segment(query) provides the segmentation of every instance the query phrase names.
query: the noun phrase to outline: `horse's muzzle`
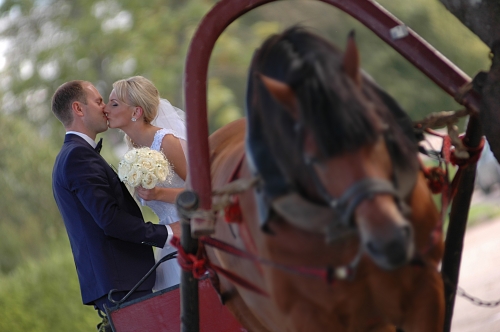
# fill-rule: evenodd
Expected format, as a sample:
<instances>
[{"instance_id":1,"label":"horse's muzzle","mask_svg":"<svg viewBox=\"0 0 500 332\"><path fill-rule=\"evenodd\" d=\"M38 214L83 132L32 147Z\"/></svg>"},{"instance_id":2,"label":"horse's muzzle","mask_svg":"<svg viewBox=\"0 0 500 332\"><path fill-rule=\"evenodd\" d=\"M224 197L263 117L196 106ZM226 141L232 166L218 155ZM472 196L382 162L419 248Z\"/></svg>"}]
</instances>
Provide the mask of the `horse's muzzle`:
<instances>
[{"instance_id":1,"label":"horse's muzzle","mask_svg":"<svg viewBox=\"0 0 500 332\"><path fill-rule=\"evenodd\" d=\"M407 224L402 226L395 228L390 236L376 237L370 237L363 239L363 244L366 252L379 267L390 270L400 267L408 263L414 254L413 232L411 224Z\"/></svg>"}]
</instances>

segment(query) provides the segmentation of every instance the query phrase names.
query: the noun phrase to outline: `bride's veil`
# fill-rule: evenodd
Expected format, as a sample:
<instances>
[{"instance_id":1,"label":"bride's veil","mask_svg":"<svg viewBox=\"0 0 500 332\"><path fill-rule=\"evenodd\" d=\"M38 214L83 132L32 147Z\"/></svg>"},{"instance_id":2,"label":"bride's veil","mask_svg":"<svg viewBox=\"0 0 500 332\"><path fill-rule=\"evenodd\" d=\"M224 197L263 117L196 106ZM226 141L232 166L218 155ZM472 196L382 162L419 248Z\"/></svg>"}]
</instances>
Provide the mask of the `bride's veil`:
<instances>
[{"instance_id":1,"label":"bride's veil","mask_svg":"<svg viewBox=\"0 0 500 332\"><path fill-rule=\"evenodd\" d=\"M161 98L156 118L150 123L153 125L162 128L166 129L168 134L171 134L179 139L181 145L185 156L187 159L187 139L185 119L185 112L182 110L172 105L168 100Z\"/></svg>"}]
</instances>

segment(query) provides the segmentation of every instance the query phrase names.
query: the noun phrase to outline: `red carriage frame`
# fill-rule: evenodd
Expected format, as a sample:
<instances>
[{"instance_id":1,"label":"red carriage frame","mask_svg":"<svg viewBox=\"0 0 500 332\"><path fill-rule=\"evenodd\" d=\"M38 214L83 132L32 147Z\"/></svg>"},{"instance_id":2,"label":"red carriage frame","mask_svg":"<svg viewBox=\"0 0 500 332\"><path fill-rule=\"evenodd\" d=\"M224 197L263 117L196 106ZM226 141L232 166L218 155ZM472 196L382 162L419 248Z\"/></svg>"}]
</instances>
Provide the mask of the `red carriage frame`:
<instances>
[{"instance_id":1,"label":"red carriage frame","mask_svg":"<svg viewBox=\"0 0 500 332\"><path fill-rule=\"evenodd\" d=\"M204 220L189 220L182 208L210 210L212 203L212 194L208 139L207 98L207 78L210 56L218 38L233 21L253 9L276 0L221 0L205 15L191 41L186 62L184 81L185 108L187 121L188 155L189 163L188 168L191 190L195 195L182 203L178 202L179 214L183 219L182 225L183 233L181 241L184 251L194 253L197 247L197 240L191 237L191 223L204 224ZM452 97L456 97L471 80L467 75L412 30L373 0L317 0L336 7L358 20L398 52ZM475 178L475 163L471 163L460 174L458 188L452 204L442 267L445 285L446 314L444 331L450 331L455 296L466 224ZM202 291L201 298L216 299L213 289L208 289L207 279L201 282L200 287L190 271L183 271L180 285L181 331L199 331L198 290ZM469 148L475 148L481 143L482 133L477 115L480 107L480 98L475 92L464 94L458 101L472 112L463 141ZM160 297L144 299L141 306L122 313L123 318L129 312L145 311L152 306L147 303L160 300ZM111 316L126 321L118 317L120 306L111 310ZM169 295L169 300L176 299L179 294L177 290ZM225 316L226 312L220 311L220 316ZM176 305L173 301L168 306ZM202 316L207 315L202 309Z\"/></svg>"},{"instance_id":2,"label":"red carriage frame","mask_svg":"<svg viewBox=\"0 0 500 332\"><path fill-rule=\"evenodd\" d=\"M188 142L196 142L188 145L189 171L192 189L199 195L201 209L210 209L211 201L210 167L208 153L207 92L207 76L210 57L215 43L226 27L239 17L253 9L276 0L222 0L214 6L201 22L191 42L186 61L184 84L185 108L188 126L187 131ZM446 92L453 97L458 93L460 88L472 80L467 75L413 31L377 3L370 0L317 0L335 6L353 17L363 24L402 55ZM467 95L462 103L475 111L479 111L479 99L474 95ZM391 38L391 29L399 26L406 27L408 34L404 38L395 39Z\"/></svg>"},{"instance_id":3,"label":"red carriage frame","mask_svg":"<svg viewBox=\"0 0 500 332\"><path fill-rule=\"evenodd\" d=\"M239 17L253 9L276 0L221 0L203 18L191 42L186 61L184 84L184 91L187 128L190 188L198 195L199 207L204 210L211 210L212 199L208 138L207 101L207 76L210 57L216 41L226 27ZM358 20L399 53L452 97L456 97L464 86L472 79L417 34L373 0L317 0L336 7ZM444 331L450 330L463 245L463 241L475 178L476 164L472 163L461 172L451 210L444 257L441 271L445 281L446 314ZM482 130L477 116L480 108L480 97L473 90L457 101L473 112L470 116L464 142L470 148L479 147L482 137ZM404 33L394 38L392 33L395 27ZM203 224L203 220L193 220L192 222Z\"/></svg>"}]
</instances>

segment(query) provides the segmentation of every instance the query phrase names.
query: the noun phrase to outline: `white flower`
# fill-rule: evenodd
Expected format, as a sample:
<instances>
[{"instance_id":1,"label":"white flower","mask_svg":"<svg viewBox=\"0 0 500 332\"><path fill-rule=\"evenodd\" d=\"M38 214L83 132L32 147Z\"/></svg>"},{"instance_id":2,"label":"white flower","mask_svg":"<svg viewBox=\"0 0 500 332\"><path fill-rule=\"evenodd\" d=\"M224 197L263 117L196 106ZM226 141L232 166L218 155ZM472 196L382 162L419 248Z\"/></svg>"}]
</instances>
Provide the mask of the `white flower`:
<instances>
[{"instance_id":1,"label":"white flower","mask_svg":"<svg viewBox=\"0 0 500 332\"><path fill-rule=\"evenodd\" d=\"M166 167L162 164L161 163L157 163L154 171L157 178L162 182L166 180L167 176L167 172L169 171L168 167Z\"/></svg>"},{"instance_id":2,"label":"white flower","mask_svg":"<svg viewBox=\"0 0 500 332\"><path fill-rule=\"evenodd\" d=\"M130 164L134 163L137 159L137 155L135 151L134 150L130 150L124 155L123 160L125 162Z\"/></svg>"},{"instance_id":3,"label":"white flower","mask_svg":"<svg viewBox=\"0 0 500 332\"><path fill-rule=\"evenodd\" d=\"M124 179L128 174L131 170L131 164L128 163L123 160L119 162L118 169L118 175L121 181L125 183Z\"/></svg>"},{"instance_id":4,"label":"white flower","mask_svg":"<svg viewBox=\"0 0 500 332\"><path fill-rule=\"evenodd\" d=\"M154 170L154 167L156 163L153 158L150 158L150 156L146 156L140 160L140 163L142 167L147 169L151 171Z\"/></svg>"},{"instance_id":5,"label":"white flower","mask_svg":"<svg viewBox=\"0 0 500 332\"><path fill-rule=\"evenodd\" d=\"M168 181L167 179L171 178L171 170L169 162L161 152L147 148L141 148L128 151L118 165L118 175L121 181L133 187L141 185L147 189L152 189L160 182Z\"/></svg>"},{"instance_id":6,"label":"white flower","mask_svg":"<svg viewBox=\"0 0 500 332\"><path fill-rule=\"evenodd\" d=\"M142 178L142 173L139 169L135 168L132 168L130 172L127 174L126 179L127 182L130 186L135 187L141 184Z\"/></svg>"},{"instance_id":7,"label":"white flower","mask_svg":"<svg viewBox=\"0 0 500 332\"><path fill-rule=\"evenodd\" d=\"M158 179L155 174L151 173L147 173L143 175L141 182L142 187L146 189L151 189L155 187L158 181Z\"/></svg>"}]
</instances>

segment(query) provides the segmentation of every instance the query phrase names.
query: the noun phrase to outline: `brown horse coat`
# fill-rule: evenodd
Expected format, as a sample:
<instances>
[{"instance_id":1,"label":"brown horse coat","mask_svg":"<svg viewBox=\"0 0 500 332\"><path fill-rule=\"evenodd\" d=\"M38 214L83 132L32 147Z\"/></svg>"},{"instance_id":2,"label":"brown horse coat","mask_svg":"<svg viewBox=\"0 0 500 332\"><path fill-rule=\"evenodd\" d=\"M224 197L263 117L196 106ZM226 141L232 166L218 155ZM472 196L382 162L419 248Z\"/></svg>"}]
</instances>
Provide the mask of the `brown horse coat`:
<instances>
[{"instance_id":1,"label":"brown horse coat","mask_svg":"<svg viewBox=\"0 0 500 332\"><path fill-rule=\"evenodd\" d=\"M416 250L420 255L418 264L411 264L392 271L384 270L377 266L366 256L362 257L353 280L338 280L331 285L310 276L290 273L269 266L256 264L207 247L207 251L212 263L223 267L250 281L255 285L268 292L269 296L263 296L250 291L219 276L221 282L220 291L226 299L226 304L240 322L250 331L396 331L396 326L407 332L416 331L442 331L444 304L442 281L438 269L443 248L441 240L431 241L431 234L439 223L440 216L434 204L425 179L420 172L409 202L412 209L410 220L413 226ZM359 249L359 241L355 235L327 245L323 236L294 228L276 215L270 224L273 235L262 232L257 221L255 197L252 188L238 196L245 222L226 224L219 215L214 237L277 263L294 266L320 267L346 265L353 259ZM229 182L236 169L236 178L248 178L252 176L244 156L245 119L240 119L218 130L209 139L210 146L212 185L215 190Z\"/></svg>"}]
</instances>

